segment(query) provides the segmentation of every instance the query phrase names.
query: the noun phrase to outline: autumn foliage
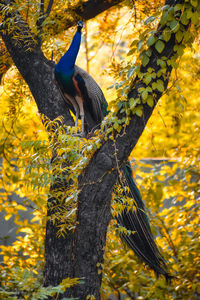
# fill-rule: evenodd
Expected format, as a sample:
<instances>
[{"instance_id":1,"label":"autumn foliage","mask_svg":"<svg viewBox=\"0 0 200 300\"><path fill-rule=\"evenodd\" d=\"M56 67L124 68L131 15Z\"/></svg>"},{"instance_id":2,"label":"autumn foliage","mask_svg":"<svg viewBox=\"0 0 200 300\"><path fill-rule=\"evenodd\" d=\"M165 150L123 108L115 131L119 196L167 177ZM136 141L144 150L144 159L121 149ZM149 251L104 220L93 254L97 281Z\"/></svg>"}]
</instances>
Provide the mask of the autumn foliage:
<instances>
[{"instance_id":1,"label":"autumn foliage","mask_svg":"<svg viewBox=\"0 0 200 300\"><path fill-rule=\"evenodd\" d=\"M200 4L197 0L184 1L190 6L183 18L192 22L191 30L183 35L178 23L169 24L178 41L187 40L184 46L177 47L177 61L172 61L173 69L168 87L154 111L137 145L131 155L134 174L149 212L153 231L157 238L157 242L175 278L169 286L162 277L156 278L152 271L143 265L134 254L119 239L120 228L116 229L116 222L113 217L108 230L104 264L99 268L103 275L103 282L101 290L102 299L108 299L112 293L119 298L122 294L127 299L198 299L200 295L200 229L199 225L200 205L199 191L200 187L200 118L200 97L199 88L200 84L199 37L199 17L197 8ZM73 180L73 186L66 196L66 209L54 217L61 219L60 236L65 235L66 230L72 230L76 224L76 204L78 176L86 166L93 154L101 145L102 130L90 140L73 138L74 129L67 128L70 137L66 141L65 133L57 124L62 122L62 118L51 122L39 114L31 93L19 72L8 58L8 53L3 49L1 60L6 59L6 68L0 63L0 70L3 74L0 89L1 98L0 107L1 112L0 135L1 174L0 207L6 221L13 220L17 229L17 239L10 245L1 245L1 253L3 260L0 266L0 299L46 299L48 295L56 295L68 287L76 284L79 279L67 278L57 287L42 287L44 256L44 242L46 218L46 203L49 193L49 188L54 176L54 165L50 163L52 158L52 152L55 148L54 137L49 138L47 131L51 126L57 126L57 154L62 157L66 151L70 153L72 165L68 180ZM160 1L125 1L87 22L77 65L88 70L102 88L109 103L108 123L103 124L103 128L110 123L118 133L129 120L118 120L115 113L126 106L127 94L132 84L131 79L134 73L138 76L137 64L148 65L150 54L147 48L153 45L161 53L171 33L166 31L163 40L157 40L153 32L156 28L162 13L166 11L162 18L167 18L170 14ZM42 48L46 57L57 62L68 46L72 38L75 28L64 22L74 18L74 9L79 1L64 1L60 6L60 1L55 1L49 17L44 21L42 35ZM39 2L35 1L30 6L29 1L16 1L16 5L34 33L38 33L37 21ZM141 103L130 99L129 108L131 112L141 117L143 112ZM155 102L150 95L147 88L140 91L142 100L150 106ZM164 85L157 73L158 79L155 85L149 88L164 92ZM149 83L153 77L153 70L148 70L144 83ZM119 208L113 195L112 211L114 216ZM29 217L22 220L19 211L29 211ZM159 60L163 76L166 61Z\"/></svg>"}]
</instances>

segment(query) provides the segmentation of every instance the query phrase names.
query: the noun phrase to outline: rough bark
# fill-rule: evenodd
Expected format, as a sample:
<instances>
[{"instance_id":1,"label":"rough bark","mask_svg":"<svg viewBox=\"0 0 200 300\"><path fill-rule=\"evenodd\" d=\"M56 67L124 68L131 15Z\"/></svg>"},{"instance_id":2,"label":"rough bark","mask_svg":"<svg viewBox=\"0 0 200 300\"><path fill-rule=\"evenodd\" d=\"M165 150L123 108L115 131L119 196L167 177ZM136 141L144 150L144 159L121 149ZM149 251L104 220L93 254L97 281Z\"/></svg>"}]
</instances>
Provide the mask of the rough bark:
<instances>
[{"instance_id":1,"label":"rough bark","mask_svg":"<svg viewBox=\"0 0 200 300\"><path fill-rule=\"evenodd\" d=\"M4 44L0 39L0 83L1 85L1 81L4 74L5 74L12 64L12 61L9 55L9 54L6 49Z\"/></svg>"},{"instance_id":2,"label":"rough bark","mask_svg":"<svg viewBox=\"0 0 200 300\"><path fill-rule=\"evenodd\" d=\"M52 62L47 60L35 42L33 37L27 25L17 12L14 13L8 14L7 18L15 18L17 25L17 29L9 33L3 29L1 33L2 38L11 56L13 61L29 87L38 107L39 112L45 115L52 120L57 117L61 115L64 117L66 123L73 126L73 120L70 114L66 104L61 95L56 85L54 78L53 65L55 64ZM24 37L19 40L14 37L19 36Z\"/></svg>"},{"instance_id":3,"label":"rough bark","mask_svg":"<svg viewBox=\"0 0 200 300\"><path fill-rule=\"evenodd\" d=\"M124 1L125 0L114 0L108 1L110 0L105 1L99 0L88 0L87 2L83 2L79 7L77 7L73 10L77 15L85 20L89 20L89 19L93 18L99 14L112 7Z\"/></svg>"},{"instance_id":4,"label":"rough bark","mask_svg":"<svg viewBox=\"0 0 200 300\"><path fill-rule=\"evenodd\" d=\"M112 7L124 2L124 0L88 0L88 1L81 3L74 7L70 7L69 13L71 14L70 19L66 19L62 28L62 29L65 28L66 29L74 25L77 21L81 19L85 21L89 20ZM55 28L55 33L57 33L60 31Z\"/></svg>"},{"instance_id":5,"label":"rough bark","mask_svg":"<svg viewBox=\"0 0 200 300\"><path fill-rule=\"evenodd\" d=\"M103 260L104 248L106 244L106 236L107 226L110 220L110 205L112 190L117 178L117 165L114 153L115 147L117 150L117 158L119 166L126 160L136 144L146 125L161 94L157 93L153 108L145 104L143 108L143 117L133 116L129 125L124 135L116 135L114 148L113 141L109 140L95 153L88 166L80 178L79 185L80 193L78 199L78 208L77 219L78 223L74 232L70 232L65 238L58 238L56 224L55 225L49 220L47 224L45 247L45 261L44 286L57 285L63 279L67 277L76 277L84 279L84 283L66 291L64 295L60 295L59 299L65 296L76 297L81 300L86 298L89 295L93 295L96 299L100 299L99 289L101 284L101 274L99 267ZM3 39L10 54L14 62L25 80L28 84L38 106L39 111L52 119L59 115L63 116L66 124L70 125L74 124L65 103L58 90L54 80L52 63L46 59L40 49L34 45L31 50L27 50L25 39L31 36L26 23L25 23L16 12L17 21L20 26L21 34L25 32L29 33L20 43L16 43L14 36L14 32L2 34ZM152 53L150 61L146 67L142 69L143 73L150 65L155 69L157 59L162 56L170 57L174 54L173 49L175 41L173 34L170 40L165 47L165 53L159 54L152 46ZM138 89L143 84L137 77L128 98L138 96ZM167 77L165 81L165 87L166 89L171 69L171 68L168 68ZM172 0L165 3L172 5L177 2ZM91 0L85 3L93 4ZM160 33L164 28L159 28ZM100 1L93 1L95 3Z\"/></svg>"}]
</instances>

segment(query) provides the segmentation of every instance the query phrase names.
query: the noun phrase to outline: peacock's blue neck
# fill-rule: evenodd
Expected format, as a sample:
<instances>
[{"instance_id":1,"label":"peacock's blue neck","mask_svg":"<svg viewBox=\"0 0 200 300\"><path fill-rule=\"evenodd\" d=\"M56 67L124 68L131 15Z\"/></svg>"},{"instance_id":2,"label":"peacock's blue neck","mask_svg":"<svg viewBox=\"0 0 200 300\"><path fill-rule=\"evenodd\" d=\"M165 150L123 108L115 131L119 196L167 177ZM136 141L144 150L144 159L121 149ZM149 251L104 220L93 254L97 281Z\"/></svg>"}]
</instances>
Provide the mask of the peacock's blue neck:
<instances>
[{"instance_id":1,"label":"peacock's blue neck","mask_svg":"<svg viewBox=\"0 0 200 300\"><path fill-rule=\"evenodd\" d=\"M56 66L55 69L56 72L61 72L67 75L73 76L75 63L79 51L81 40L81 33L78 29L76 33L77 34L75 34L70 46L66 53L62 56L60 60Z\"/></svg>"}]
</instances>

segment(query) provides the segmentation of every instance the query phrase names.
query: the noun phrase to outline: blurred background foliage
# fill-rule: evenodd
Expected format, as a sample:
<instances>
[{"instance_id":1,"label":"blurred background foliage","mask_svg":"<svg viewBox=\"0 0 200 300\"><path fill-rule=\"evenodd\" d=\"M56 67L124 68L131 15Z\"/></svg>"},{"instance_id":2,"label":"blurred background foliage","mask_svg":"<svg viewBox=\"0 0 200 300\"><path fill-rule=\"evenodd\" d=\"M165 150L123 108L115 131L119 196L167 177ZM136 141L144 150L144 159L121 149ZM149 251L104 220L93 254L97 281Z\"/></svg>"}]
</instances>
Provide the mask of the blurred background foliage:
<instances>
[{"instance_id":1,"label":"blurred background foliage","mask_svg":"<svg viewBox=\"0 0 200 300\"><path fill-rule=\"evenodd\" d=\"M200 299L200 230L199 221L200 209L199 205L200 177L200 120L199 116L200 108L200 64L199 39L197 36L192 48L186 49L177 69L173 71L168 88L158 104L145 130L131 156L134 176L139 186L150 216L153 230L160 248L169 264L170 272L176 276L169 285L163 278L156 278L152 271L143 265L134 254L123 245L116 230L116 223L113 218L109 227L103 272L102 299ZM0 70L4 72L1 82L0 91L1 98L0 107L1 111L0 136L1 175L0 204L3 218L8 222L12 220L17 231L17 237L13 244L9 244L2 238L1 252L0 299L43 299L58 292L42 288L42 274L44 258L44 244L46 213L46 206L51 178L50 162L51 158L51 146L30 91L5 51L1 51ZM122 91L119 86L109 88L114 83L121 82L129 76L130 67L135 61L139 53L133 51L132 41L140 38L146 28L144 22L148 16L157 14L158 18L163 1L148 1L125 1L120 5L112 8L86 23L77 64L88 71L100 85L104 92L111 109ZM75 27L67 29L66 19L73 21L73 9L80 1L55 1L50 16L45 22L42 35L43 41L43 50L48 59L53 58L57 62L68 46L74 34ZM16 6L33 30L37 33L36 21L38 14L38 1L32 1L31 7L29 1L16 1ZM29 211L28 217L21 218L20 211ZM77 282L68 280L64 286ZM156 26L156 22L147 26Z\"/></svg>"}]
</instances>

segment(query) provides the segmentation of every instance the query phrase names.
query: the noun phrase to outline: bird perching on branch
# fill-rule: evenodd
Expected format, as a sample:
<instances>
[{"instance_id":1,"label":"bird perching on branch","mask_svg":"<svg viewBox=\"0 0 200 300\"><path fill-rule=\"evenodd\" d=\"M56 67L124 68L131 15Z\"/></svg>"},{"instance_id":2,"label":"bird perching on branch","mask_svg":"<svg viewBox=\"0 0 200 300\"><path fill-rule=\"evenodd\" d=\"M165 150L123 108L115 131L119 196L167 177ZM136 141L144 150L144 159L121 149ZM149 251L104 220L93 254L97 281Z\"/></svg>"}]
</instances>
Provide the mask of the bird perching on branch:
<instances>
[{"instance_id":1,"label":"bird perching on branch","mask_svg":"<svg viewBox=\"0 0 200 300\"><path fill-rule=\"evenodd\" d=\"M68 50L60 60L55 68L55 77L65 98L71 109L76 114L76 127L78 122L78 118L81 117L81 133L89 134L93 130L98 127L107 113L107 106L108 106L102 91L98 85L88 73L75 65L76 58L79 50L81 39L81 30L83 26L82 21L79 21L77 27L77 31ZM129 187L128 195L123 195L133 198L133 206L131 209L127 206L116 218L119 225L125 227L129 234L122 233L121 237L134 252L141 259L158 275L163 274L168 281L172 276L167 271L165 262L154 241L144 203L143 202L139 191L133 179L131 167L129 161L122 166L122 171L124 183Z\"/></svg>"},{"instance_id":2,"label":"bird perching on branch","mask_svg":"<svg viewBox=\"0 0 200 300\"><path fill-rule=\"evenodd\" d=\"M94 80L87 72L75 65L76 58L80 47L81 39L81 30L83 26L83 22L79 21L77 25L77 30L70 46L66 53L61 57L60 61L56 64L55 69L55 76L58 84L63 94L66 101L70 106L71 110L75 113L76 118L75 125L77 128L79 116L81 119L81 135L85 136L84 135L98 124L100 124L105 112L107 107L107 103L101 89Z\"/></svg>"}]
</instances>

